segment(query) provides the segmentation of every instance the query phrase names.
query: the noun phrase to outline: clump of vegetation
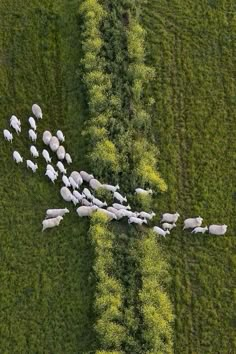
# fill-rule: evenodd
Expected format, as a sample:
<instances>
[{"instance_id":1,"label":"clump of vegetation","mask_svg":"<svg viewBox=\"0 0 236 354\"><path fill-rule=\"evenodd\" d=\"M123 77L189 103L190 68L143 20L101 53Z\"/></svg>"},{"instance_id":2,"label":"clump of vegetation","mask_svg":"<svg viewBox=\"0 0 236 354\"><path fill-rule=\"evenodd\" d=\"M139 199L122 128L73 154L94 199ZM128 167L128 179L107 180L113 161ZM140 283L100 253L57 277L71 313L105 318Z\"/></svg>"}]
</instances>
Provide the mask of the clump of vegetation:
<instances>
[{"instance_id":1,"label":"clump of vegetation","mask_svg":"<svg viewBox=\"0 0 236 354\"><path fill-rule=\"evenodd\" d=\"M113 242L114 236L108 228L108 217L100 212L95 212L92 217L89 232L94 249L95 256L93 268L96 280L96 288L94 308L96 315L96 319L95 328L100 346L101 349L106 350L120 350L122 343L125 342L126 334L126 330L122 323L123 317L122 309L123 307L123 291L122 286L118 279L114 276L116 265L113 256Z\"/></svg>"}]
</instances>

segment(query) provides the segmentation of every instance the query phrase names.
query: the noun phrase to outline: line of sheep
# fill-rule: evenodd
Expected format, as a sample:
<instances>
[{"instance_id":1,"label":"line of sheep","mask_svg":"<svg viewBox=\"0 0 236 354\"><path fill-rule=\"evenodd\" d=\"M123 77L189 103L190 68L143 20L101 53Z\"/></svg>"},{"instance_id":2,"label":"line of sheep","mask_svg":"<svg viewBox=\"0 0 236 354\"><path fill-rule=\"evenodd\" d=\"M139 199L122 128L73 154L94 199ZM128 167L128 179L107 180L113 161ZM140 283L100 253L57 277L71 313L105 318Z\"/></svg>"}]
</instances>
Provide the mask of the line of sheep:
<instances>
[{"instance_id":1,"label":"line of sheep","mask_svg":"<svg viewBox=\"0 0 236 354\"><path fill-rule=\"evenodd\" d=\"M72 163L72 159L69 153L66 152L64 146L59 144L65 142L65 136L59 129L54 137L50 131L44 131L42 139L44 144L49 146L50 150L57 155L58 161L56 165L59 171L62 175L61 179L64 185L60 190L60 194L64 201L71 202L76 206L79 202L81 205L76 210L78 216L82 217L91 216L94 212L99 211L108 216L109 220L119 220L127 216L129 224L146 224L157 214L153 213L132 211L130 205L125 206L123 203L127 203L127 198L122 196L118 191L120 188L118 184L116 186L100 183L93 175L83 171L73 171L68 178L67 171L62 162L64 159L68 165ZM224 235L227 229L227 225L211 225L208 227L201 227L203 219L200 217L186 219L184 222L184 229L193 229L192 233L204 233L208 230L210 234L220 235ZM64 216L70 210L66 209L47 209L46 216L42 223L43 227L42 231L59 225ZM161 217L162 228L154 225L153 230L157 234L165 237L174 228L180 215L177 213L174 214L166 213ZM115 202L110 206L95 197L87 187L83 188L81 194L78 190L85 181L93 191L95 191L102 188L113 193L113 199L119 203ZM51 163L52 158L47 150L43 148L42 155L47 164L45 174L53 184L59 175ZM37 127L34 117L29 117L28 121L31 128L28 132L29 137L33 143L37 141ZM10 126L16 131L17 135L21 132L21 122L14 114L10 119ZM39 120L43 117L42 111L39 105L33 103L32 110L35 117ZM17 164L23 162L23 158L18 151L13 151L13 158ZM38 168L37 164L30 160L26 160L26 165L35 173ZM31 155L35 158L39 158L39 153L35 145L31 145L30 150ZM6 140L12 142L13 136L9 130L4 129L3 134ZM138 188L134 190L136 194L153 194L151 189L146 190Z\"/></svg>"}]
</instances>

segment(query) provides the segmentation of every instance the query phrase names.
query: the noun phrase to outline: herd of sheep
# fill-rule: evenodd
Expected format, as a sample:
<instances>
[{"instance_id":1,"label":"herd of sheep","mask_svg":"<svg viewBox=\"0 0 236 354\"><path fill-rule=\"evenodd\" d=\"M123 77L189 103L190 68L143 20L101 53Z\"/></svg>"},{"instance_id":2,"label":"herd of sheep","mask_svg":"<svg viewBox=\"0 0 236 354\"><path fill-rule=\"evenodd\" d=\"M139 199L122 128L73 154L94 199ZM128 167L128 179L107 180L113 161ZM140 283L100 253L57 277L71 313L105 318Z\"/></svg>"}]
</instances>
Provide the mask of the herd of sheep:
<instances>
[{"instance_id":1,"label":"herd of sheep","mask_svg":"<svg viewBox=\"0 0 236 354\"><path fill-rule=\"evenodd\" d=\"M118 191L120 188L118 184L114 186L100 183L93 175L83 171L73 171L68 177L67 170L63 165L64 160L69 166L72 162L72 157L66 152L64 146L60 144L66 140L61 130L58 130L54 137L50 131L44 131L42 139L44 144L49 147L51 152L56 154L58 161L56 165L58 172L51 163L51 159L49 151L43 148L42 155L47 164L45 174L53 184L61 173L61 181L63 185L60 190L60 194L64 201L71 202L75 205L80 204L76 211L79 217L84 217L91 216L94 212L99 211L107 216L111 220L118 220L127 217L129 224L147 224L156 215L154 212L136 211L131 211L131 206L122 204L127 202L127 198L122 196ZM183 229L192 229L192 233L205 233L207 229L210 234L219 235L224 235L227 230L227 225L213 225L201 227L203 219L199 216L194 218L189 218L185 220ZM46 216L42 223L43 226L42 231L48 228L52 228L59 225L65 214L70 211L66 208L62 209L47 209ZM177 213L172 214L164 213L161 220L162 227L154 226L153 231L158 234L165 237L174 228L180 215ZM95 197L91 192L100 189L105 189L113 194L114 203L111 206ZM30 117L28 121L30 128L28 132L29 138L32 142L36 143L37 137L37 126L34 118ZM14 114L10 119L10 126L15 130L17 134L21 133L21 122ZM39 105L33 103L32 110L33 114L39 121L43 116L42 111ZM26 166L35 173L38 167L37 163L30 160L26 160ZM13 151L13 160L18 164L23 162L23 158L18 151ZM135 193L145 195L152 194L152 189L135 188ZM6 140L12 142L13 138L13 134L7 129L3 129L3 135ZM33 158L37 159L40 155L35 145L31 145L30 152ZM81 191L82 185L85 188ZM85 182L88 187L84 186Z\"/></svg>"}]
</instances>

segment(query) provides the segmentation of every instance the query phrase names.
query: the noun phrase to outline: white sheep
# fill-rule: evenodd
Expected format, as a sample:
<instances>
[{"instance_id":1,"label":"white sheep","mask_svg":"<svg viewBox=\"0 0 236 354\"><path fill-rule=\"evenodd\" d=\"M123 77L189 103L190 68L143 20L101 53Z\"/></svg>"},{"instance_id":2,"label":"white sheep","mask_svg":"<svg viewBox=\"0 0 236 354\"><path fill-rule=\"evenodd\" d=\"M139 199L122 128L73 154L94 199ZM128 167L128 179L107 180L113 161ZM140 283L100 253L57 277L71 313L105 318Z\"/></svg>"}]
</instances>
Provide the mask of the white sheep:
<instances>
[{"instance_id":1,"label":"white sheep","mask_svg":"<svg viewBox=\"0 0 236 354\"><path fill-rule=\"evenodd\" d=\"M83 200L81 199L84 199L84 195L75 190L74 189L73 194L77 199L79 202Z\"/></svg>"},{"instance_id":2,"label":"white sheep","mask_svg":"<svg viewBox=\"0 0 236 354\"><path fill-rule=\"evenodd\" d=\"M65 139L64 135L61 130L58 130L56 133L57 136L60 141L63 142L65 141Z\"/></svg>"},{"instance_id":3,"label":"white sheep","mask_svg":"<svg viewBox=\"0 0 236 354\"><path fill-rule=\"evenodd\" d=\"M28 168L29 168L35 173L38 168L38 166L36 162L35 164L30 160L26 160L27 169Z\"/></svg>"},{"instance_id":4,"label":"white sheep","mask_svg":"<svg viewBox=\"0 0 236 354\"><path fill-rule=\"evenodd\" d=\"M164 213L162 216L161 222L174 223L176 223L179 217L180 216L178 212L177 212L173 214L169 213Z\"/></svg>"},{"instance_id":5,"label":"white sheep","mask_svg":"<svg viewBox=\"0 0 236 354\"><path fill-rule=\"evenodd\" d=\"M151 189L145 190L141 188L136 188L135 191L136 194L145 194L143 195L153 194L153 191Z\"/></svg>"},{"instance_id":6,"label":"white sheep","mask_svg":"<svg viewBox=\"0 0 236 354\"><path fill-rule=\"evenodd\" d=\"M63 175L62 178L62 180L64 184L66 187L70 187L71 185L69 180L67 176L65 175Z\"/></svg>"},{"instance_id":7,"label":"white sheep","mask_svg":"<svg viewBox=\"0 0 236 354\"><path fill-rule=\"evenodd\" d=\"M58 161L56 165L61 173L66 174L67 172L62 162L60 161Z\"/></svg>"},{"instance_id":8,"label":"white sheep","mask_svg":"<svg viewBox=\"0 0 236 354\"><path fill-rule=\"evenodd\" d=\"M37 128L35 120L33 117L29 117L28 121L32 129L35 131Z\"/></svg>"},{"instance_id":9,"label":"white sheep","mask_svg":"<svg viewBox=\"0 0 236 354\"><path fill-rule=\"evenodd\" d=\"M126 206L122 205L123 204L113 203L112 206L117 209L119 210L120 209L124 209L131 210L131 209L130 205Z\"/></svg>"},{"instance_id":10,"label":"white sheep","mask_svg":"<svg viewBox=\"0 0 236 354\"><path fill-rule=\"evenodd\" d=\"M45 149L43 149L42 154L42 155L47 163L51 162L51 158L47 150Z\"/></svg>"},{"instance_id":11,"label":"white sheep","mask_svg":"<svg viewBox=\"0 0 236 354\"><path fill-rule=\"evenodd\" d=\"M69 181L71 185L71 186L73 189L73 190L77 188L79 188L78 184L76 183L74 179L70 176L69 177Z\"/></svg>"},{"instance_id":12,"label":"white sheep","mask_svg":"<svg viewBox=\"0 0 236 354\"><path fill-rule=\"evenodd\" d=\"M22 157L19 153L18 151L14 151L13 154L13 158L17 164L20 163L24 162L23 161L23 158Z\"/></svg>"},{"instance_id":13,"label":"white sheep","mask_svg":"<svg viewBox=\"0 0 236 354\"><path fill-rule=\"evenodd\" d=\"M60 189L60 193L63 199L68 202L72 201L75 206L78 202L78 200L76 198L67 187L66 188L65 186Z\"/></svg>"},{"instance_id":14,"label":"white sheep","mask_svg":"<svg viewBox=\"0 0 236 354\"><path fill-rule=\"evenodd\" d=\"M81 204L85 206L92 206L93 204L86 199L84 197L81 201Z\"/></svg>"},{"instance_id":15,"label":"white sheep","mask_svg":"<svg viewBox=\"0 0 236 354\"><path fill-rule=\"evenodd\" d=\"M204 234L208 229L207 225L206 227L197 227L192 230L191 233L200 233Z\"/></svg>"},{"instance_id":16,"label":"white sheep","mask_svg":"<svg viewBox=\"0 0 236 354\"><path fill-rule=\"evenodd\" d=\"M147 224L147 220L146 219L142 219L137 217L131 217L128 219L128 223L130 224L133 223L141 225L144 223Z\"/></svg>"},{"instance_id":17,"label":"white sheep","mask_svg":"<svg viewBox=\"0 0 236 354\"><path fill-rule=\"evenodd\" d=\"M10 141L12 144L13 136L11 132L10 134L10 131L6 129L5 130L4 128L3 133L5 140Z\"/></svg>"},{"instance_id":18,"label":"white sheep","mask_svg":"<svg viewBox=\"0 0 236 354\"><path fill-rule=\"evenodd\" d=\"M66 152L65 157L67 164L71 164L72 163L72 159L69 153L67 153Z\"/></svg>"},{"instance_id":19,"label":"white sheep","mask_svg":"<svg viewBox=\"0 0 236 354\"><path fill-rule=\"evenodd\" d=\"M108 205L106 204L108 203L100 201L98 198L93 198L92 201L92 203L96 205L101 208Z\"/></svg>"},{"instance_id":20,"label":"white sheep","mask_svg":"<svg viewBox=\"0 0 236 354\"><path fill-rule=\"evenodd\" d=\"M61 145L60 145L56 152L57 156L59 160L63 160L65 157L65 148Z\"/></svg>"},{"instance_id":21,"label":"white sheep","mask_svg":"<svg viewBox=\"0 0 236 354\"><path fill-rule=\"evenodd\" d=\"M56 152L59 147L60 143L59 145L59 141L57 137L53 136L52 136L49 143L50 149L54 152Z\"/></svg>"},{"instance_id":22,"label":"white sheep","mask_svg":"<svg viewBox=\"0 0 236 354\"><path fill-rule=\"evenodd\" d=\"M37 133L35 133L33 129L29 129L28 134L30 139L34 142L37 140Z\"/></svg>"},{"instance_id":23,"label":"white sheep","mask_svg":"<svg viewBox=\"0 0 236 354\"><path fill-rule=\"evenodd\" d=\"M94 190L99 190L97 189L102 188L102 184L96 179L94 179L94 178L90 180L89 183L90 187Z\"/></svg>"},{"instance_id":24,"label":"white sheep","mask_svg":"<svg viewBox=\"0 0 236 354\"><path fill-rule=\"evenodd\" d=\"M75 171L73 171L70 175L70 177L72 177L78 186L79 189L80 186L83 182L83 180L79 172Z\"/></svg>"},{"instance_id":25,"label":"white sheep","mask_svg":"<svg viewBox=\"0 0 236 354\"><path fill-rule=\"evenodd\" d=\"M133 217L137 217L140 215L136 212L133 212L129 210L125 209L120 209L117 211L121 211L123 215L124 216L129 218Z\"/></svg>"},{"instance_id":26,"label":"white sheep","mask_svg":"<svg viewBox=\"0 0 236 354\"><path fill-rule=\"evenodd\" d=\"M30 150L31 154L34 158L38 158L39 157L39 153L35 146L33 145L31 145Z\"/></svg>"},{"instance_id":27,"label":"white sheep","mask_svg":"<svg viewBox=\"0 0 236 354\"><path fill-rule=\"evenodd\" d=\"M18 125L19 126L21 127L21 123L20 119L19 119L14 115L12 115L10 119L10 127L12 122L16 122Z\"/></svg>"},{"instance_id":28,"label":"white sheep","mask_svg":"<svg viewBox=\"0 0 236 354\"><path fill-rule=\"evenodd\" d=\"M223 224L225 225L213 225L215 224L209 226L209 234L218 235L224 235L226 233L227 229L227 225Z\"/></svg>"},{"instance_id":29,"label":"white sheep","mask_svg":"<svg viewBox=\"0 0 236 354\"><path fill-rule=\"evenodd\" d=\"M170 231L168 229L165 231L159 227L158 226L154 226L153 229L153 231L159 235L164 236L162 237L166 237L166 234L170 234Z\"/></svg>"},{"instance_id":30,"label":"white sheep","mask_svg":"<svg viewBox=\"0 0 236 354\"><path fill-rule=\"evenodd\" d=\"M93 212L94 212L99 208L96 206L81 206L77 208L76 211L78 215L78 216L83 217L87 216L91 216Z\"/></svg>"},{"instance_id":31,"label":"white sheep","mask_svg":"<svg viewBox=\"0 0 236 354\"><path fill-rule=\"evenodd\" d=\"M115 214L117 218L117 220L119 220L126 215L123 214L125 213L123 212L127 210L124 209L121 209L119 210L115 208L111 207L108 207L107 210L108 211Z\"/></svg>"},{"instance_id":32,"label":"white sheep","mask_svg":"<svg viewBox=\"0 0 236 354\"><path fill-rule=\"evenodd\" d=\"M47 170L49 170L53 172L56 176L57 177L58 177L58 173L51 164L47 164L46 169Z\"/></svg>"},{"instance_id":33,"label":"white sheep","mask_svg":"<svg viewBox=\"0 0 236 354\"><path fill-rule=\"evenodd\" d=\"M17 135L21 132L21 128L18 123L19 122L13 121L10 123L10 125L13 129L14 127L15 132L16 130Z\"/></svg>"},{"instance_id":34,"label":"white sheep","mask_svg":"<svg viewBox=\"0 0 236 354\"><path fill-rule=\"evenodd\" d=\"M127 202L127 198L122 196L119 192L115 191L113 195L115 199L116 199L122 204L124 203L122 202Z\"/></svg>"},{"instance_id":35,"label":"white sheep","mask_svg":"<svg viewBox=\"0 0 236 354\"><path fill-rule=\"evenodd\" d=\"M95 177L91 174L88 174L88 173L84 171L80 171L80 174L83 180L87 182L88 182L92 179Z\"/></svg>"},{"instance_id":36,"label":"white sheep","mask_svg":"<svg viewBox=\"0 0 236 354\"><path fill-rule=\"evenodd\" d=\"M173 224L165 222L165 223L162 224L162 228L165 230L172 230L175 226L176 228L176 224L174 222Z\"/></svg>"},{"instance_id":37,"label":"white sheep","mask_svg":"<svg viewBox=\"0 0 236 354\"><path fill-rule=\"evenodd\" d=\"M56 226L59 226L60 223L63 218L62 216L56 216L58 217L43 220L42 225L43 223L42 233L45 229L49 228L52 228Z\"/></svg>"},{"instance_id":38,"label":"white sheep","mask_svg":"<svg viewBox=\"0 0 236 354\"><path fill-rule=\"evenodd\" d=\"M139 213L138 212L138 216L142 218L144 218L150 220L156 215L154 212L148 213L143 211Z\"/></svg>"},{"instance_id":39,"label":"white sheep","mask_svg":"<svg viewBox=\"0 0 236 354\"><path fill-rule=\"evenodd\" d=\"M102 188L107 190L113 192L113 193L120 189L119 185L118 184L115 186L107 184L102 184Z\"/></svg>"},{"instance_id":40,"label":"white sheep","mask_svg":"<svg viewBox=\"0 0 236 354\"><path fill-rule=\"evenodd\" d=\"M54 171L52 171L48 169L47 169L45 173L46 176L50 179L53 184L54 182L57 178L57 176L52 172Z\"/></svg>"},{"instance_id":41,"label":"white sheep","mask_svg":"<svg viewBox=\"0 0 236 354\"><path fill-rule=\"evenodd\" d=\"M45 145L49 145L50 141L52 137L52 135L50 131L44 131L42 141L43 139L43 141Z\"/></svg>"},{"instance_id":42,"label":"white sheep","mask_svg":"<svg viewBox=\"0 0 236 354\"><path fill-rule=\"evenodd\" d=\"M62 209L48 209L46 212L46 218L54 218L58 216L63 216L67 213L69 213L69 210L66 208Z\"/></svg>"},{"instance_id":43,"label":"white sheep","mask_svg":"<svg viewBox=\"0 0 236 354\"><path fill-rule=\"evenodd\" d=\"M203 220L204 219L199 216L195 218L189 218L184 221L184 225L183 230L185 229L198 227L201 226Z\"/></svg>"},{"instance_id":44,"label":"white sheep","mask_svg":"<svg viewBox=\"0 0 236 354\"><path fill-rule=\"evenodd\" d=\"M113 213L105 209L99 208L96 210L98 211L105 215L110 219L108 220L113 220L113 219L117 220L117 218L116 214Z\"/></svg>"},{"instance_id":45,"label":"white sheep","mask_svg":"<svg viewBox=\"0 0 236 354\"><path fill-rule=\"evenodd\" d=\"M37 104L33 104L32 107L32 111L34 115L35 115L37 119L42 119L43 116L42 111L39 105Z\"/></svg>"},{"instance_id":46,"label":"white sheep","mask_svg":"<svg viewBox=\"0 0 236 354\"><path fill-rule=\"evenodd\" d=\"M94 198L90 191L88 190L90 189L84 188L82 192L86 198L90 199L91 200Z\"/></svg>"}]
</instances>

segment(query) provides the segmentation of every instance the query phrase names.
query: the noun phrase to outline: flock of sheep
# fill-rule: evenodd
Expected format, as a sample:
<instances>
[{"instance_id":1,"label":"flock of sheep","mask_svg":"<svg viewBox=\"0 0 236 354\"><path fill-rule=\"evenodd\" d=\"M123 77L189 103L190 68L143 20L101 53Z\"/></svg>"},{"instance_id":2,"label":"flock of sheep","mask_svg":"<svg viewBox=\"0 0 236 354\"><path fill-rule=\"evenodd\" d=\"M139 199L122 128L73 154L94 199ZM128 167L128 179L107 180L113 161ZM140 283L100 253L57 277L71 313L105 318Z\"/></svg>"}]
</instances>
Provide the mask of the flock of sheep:
<instances>
[{"instance_id":1,"label":"flock of sheep","mask_svg":"<svg viewBox=\"0 0 236 354\"><path fill-rule=\"evenodd\" d=\"M122 204L127 202L127 198L122 196L118 191L120 188L118 184L116 186L100 183L93 175L83 171L75 171L71 172L70 176L67 176L67 171L62 161L64 161L69 165L73 162L69 153L66 152L64 146L60 144L66 140L61 130L57 130L56 137L52 135L50 131L44 131L42 139L44 144L49 147L51 151L57 155L58 161L56 165L58 171L52 166L50 154L47 149L43 149L42 155L47 164L45 174L53 184L61 172L61 181L63 185L60 190L61 197L67 202L71 202L75 205L80 204L76 211L79 217L91 216L94 212L99 211L107 216L111 220L119 220L127 216L129 224L147 224L156 215L154 212L136 211L131 211L131 206ZM193 229L191 233L204 233L208 230L210 234L219 235L224 235L227 229L227 225L211 225L208 227L201 227L203 219L200 217L186 219L184 222L184 229ZM66 208L62 209L47 209L46 216L42 223L43 226L42 231L48 228L52 228L59 225L65 214L70 211ZM162 215L162 227L154 226L153 231L158 234L165 237L174 228L180 215L177 213L172 214L166 213ZM92 195L91 190L95 191L101 188L110 191L113 195L114 203L110 206ZM34 118L30 117L28 120L30 127L28 132L30 140L35 143L37 139L37 126ZM21 122L14 114L10 119L10 126L15 130L17 134L21 133ZM39 120L43 117L42 111L39 105L33 103L32 110L35 117ZM37 163L30 160L26 160L26 165L35 173L38 167ZM17 164L23 162L23 158L18 151L13 151L13 158ZM3 135L6 140L12 142L13 138L13 134L7 129L3 129ZM136 188L134 193L146 195L153 193L151 189L147 190L140 188ZM35 145L31 145L30 150L31 155L35 159L39 157L39 153ZM78 191L85 182L88 187L84 187L82 191Z\"/></svg>"}]
</instances>

